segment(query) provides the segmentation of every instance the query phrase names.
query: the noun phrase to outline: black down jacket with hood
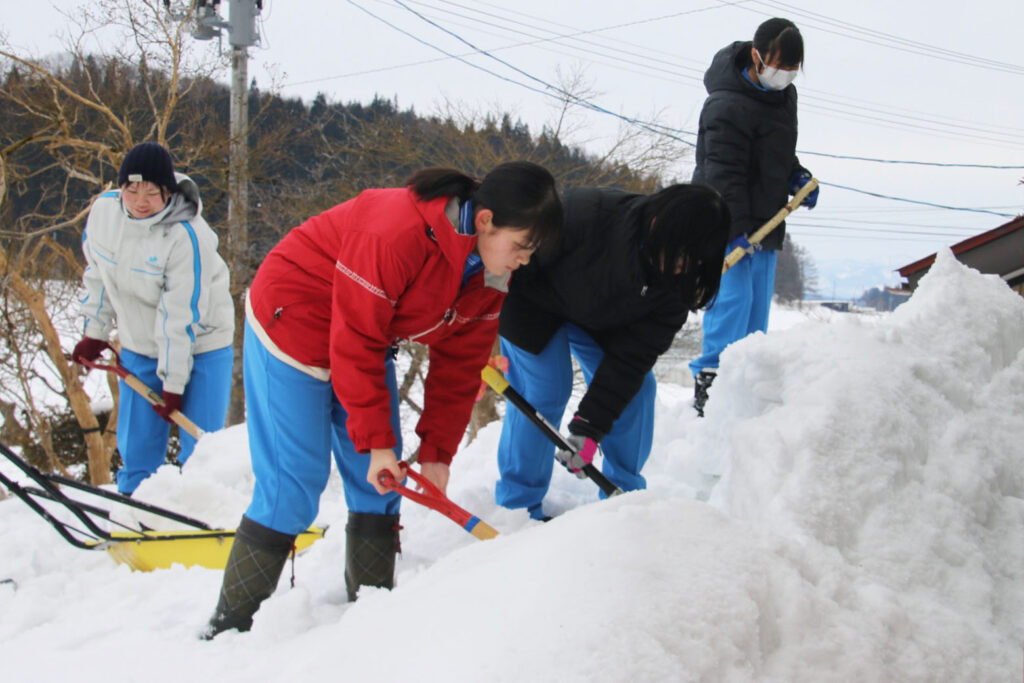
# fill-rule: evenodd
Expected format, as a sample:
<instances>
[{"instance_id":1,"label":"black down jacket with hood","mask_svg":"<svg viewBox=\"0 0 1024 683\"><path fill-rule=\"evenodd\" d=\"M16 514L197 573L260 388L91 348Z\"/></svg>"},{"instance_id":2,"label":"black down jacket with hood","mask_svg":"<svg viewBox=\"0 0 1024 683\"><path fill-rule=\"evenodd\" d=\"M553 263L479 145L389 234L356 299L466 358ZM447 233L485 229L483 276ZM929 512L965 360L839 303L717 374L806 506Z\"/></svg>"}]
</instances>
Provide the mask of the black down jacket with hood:
<instances>
[{"instance_id":1,"label":"black down jacket with hood","mask_svg":"<svg viewBox=\"0 0 1024 683\"><path fill-rule=\"evenodd\" d=\"M517 346L535 354L541 352L561 326L569 321L589 333L605 354L576 412L602 434L607 434L628 403L633 399L659 356L666 351L689 314L680 294L667 287L641 250L647 227L641 224L641 209L647 196L606 189L580 188L564 191L562 199L566 218L563 241L545 253L536 254L529 264L514 273L500 319L500 334Z\"/></svg>"},{"instance_id":2,"label":"black down jacket with hood","mask_svg":"<svg viewBox=\"0 0 1024 683\"><path fill-rule=\"evenodd\" d=\"M797 138L797 90L792 84L781 91L761 91L743 76L743 71L752 65L750 41L738 41L718 51L703 78L708 94L701 113L693 181L709 185L722 195L731 212L732 222L729 239L753 232L779 211L789 200L789 178L794 171L801 168L795 153ZM762 241L763 248L778 250L782 248L785 229L784 222Z\"/></svg>"}]
</instances>

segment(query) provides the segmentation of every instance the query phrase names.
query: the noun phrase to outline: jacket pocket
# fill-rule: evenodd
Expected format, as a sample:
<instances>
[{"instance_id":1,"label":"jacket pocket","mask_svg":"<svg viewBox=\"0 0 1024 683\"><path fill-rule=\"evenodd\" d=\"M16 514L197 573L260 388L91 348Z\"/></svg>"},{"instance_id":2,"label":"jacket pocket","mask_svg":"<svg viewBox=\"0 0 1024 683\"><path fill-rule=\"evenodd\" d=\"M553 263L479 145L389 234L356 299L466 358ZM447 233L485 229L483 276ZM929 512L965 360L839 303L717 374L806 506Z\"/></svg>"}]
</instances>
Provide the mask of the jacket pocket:
<instances>
[{"instance_id":1,"label":"jacket pocket","mask_svg":"<svg viewBox=\"0 0 1024 683\"><path fill-rule=\"evenodd\" d=\"M166 279L164 270L165 264L159 256L151 256L134 259L125 265L127 269L127 284L130 289L130 295L150 306L157 306L164 291Z\"/></svg>"}]
</instances>

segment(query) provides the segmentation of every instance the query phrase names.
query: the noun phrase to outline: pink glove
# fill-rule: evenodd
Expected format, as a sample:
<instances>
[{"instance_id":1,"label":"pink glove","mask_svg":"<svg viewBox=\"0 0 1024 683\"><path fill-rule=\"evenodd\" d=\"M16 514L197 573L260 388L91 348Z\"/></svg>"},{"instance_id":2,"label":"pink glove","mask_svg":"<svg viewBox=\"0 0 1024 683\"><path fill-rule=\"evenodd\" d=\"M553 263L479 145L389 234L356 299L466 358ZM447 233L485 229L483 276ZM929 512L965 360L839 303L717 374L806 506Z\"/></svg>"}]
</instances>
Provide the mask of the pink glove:
<instances>
[{"instance_id":1,"label":"pink glove","mask_svg":"<svg viewBox=\"0 0 1024 683\"><path fill-rule=\"evenodd\" d=\"M597 442L590 438L579 435L570 435L567 440L574 450L558 449L555 454L556 459L571 472L579 478L587 478L582 468L592 463L597 449Z\"/></svg>"}]
</instances>

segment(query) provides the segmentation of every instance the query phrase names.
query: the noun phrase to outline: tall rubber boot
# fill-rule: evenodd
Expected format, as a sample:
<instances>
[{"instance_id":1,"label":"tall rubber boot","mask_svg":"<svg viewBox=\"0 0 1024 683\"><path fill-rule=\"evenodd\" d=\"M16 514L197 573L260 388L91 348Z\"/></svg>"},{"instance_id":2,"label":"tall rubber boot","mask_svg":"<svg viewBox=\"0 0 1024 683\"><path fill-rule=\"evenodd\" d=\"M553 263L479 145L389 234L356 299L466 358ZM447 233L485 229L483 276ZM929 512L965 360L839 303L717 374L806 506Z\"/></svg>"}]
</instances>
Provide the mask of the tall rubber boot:
<instances>
[{"instance_id":1,"label":"tall rubber boot","mask_svg":"<svg viewBox=\"0 0 1024 683\"><path fill-rule=\"evenodd\" d=\"M355 601L360 586L382 587L389 589L393 588L396 556L400 552L399 535L399 515L384 515L349 512L346 528L346 557L345 580L349 601Z\"/></svg>"},{"instance_id":2,"label":"tall rubber boot","mask_svg":"<svg viewBox=\"0 0 1024 683\"><path fill-rule=\"evenodd\" d=\"M251 628L254 615L262 602L274 592L286 561L293 548L295 536L275 531L243 516L237 530L225 569L224 577L217 606L203 637L208 640L225 630L236 629L243 632Z\"/></svg>"}]
</instances>

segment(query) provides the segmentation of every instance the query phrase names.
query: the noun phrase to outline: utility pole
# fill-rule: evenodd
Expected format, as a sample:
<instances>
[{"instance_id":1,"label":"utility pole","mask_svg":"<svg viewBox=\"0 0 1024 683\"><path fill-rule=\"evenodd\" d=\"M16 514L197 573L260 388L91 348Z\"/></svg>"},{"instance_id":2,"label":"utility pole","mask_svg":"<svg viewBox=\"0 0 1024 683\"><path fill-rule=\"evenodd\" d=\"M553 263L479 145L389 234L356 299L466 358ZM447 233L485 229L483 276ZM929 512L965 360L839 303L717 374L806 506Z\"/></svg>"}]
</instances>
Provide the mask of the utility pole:
<instances>
[{"instance_id":1,"label":"utility pole","mask_svg":"<svg viewBox=\"0 0 1024 683\"><path fill-rule=\"evenodd\" d=\"M217 12L222 0L195 0L194 28L191 34L197 40L209 40L226 32L231 50L228 201L228 236L226 253L230 272L232 297L235 305L235 354L232 396L227 420L229 425L244 422L244 387L242 371L242 341L244 334L244 293L250 281L248 246L248 183L249 179L248 130L248 48L259 43L256 20L262 8L262 0L228 0L229 19L226 23Z\"/></svg>"}]
</instances>

